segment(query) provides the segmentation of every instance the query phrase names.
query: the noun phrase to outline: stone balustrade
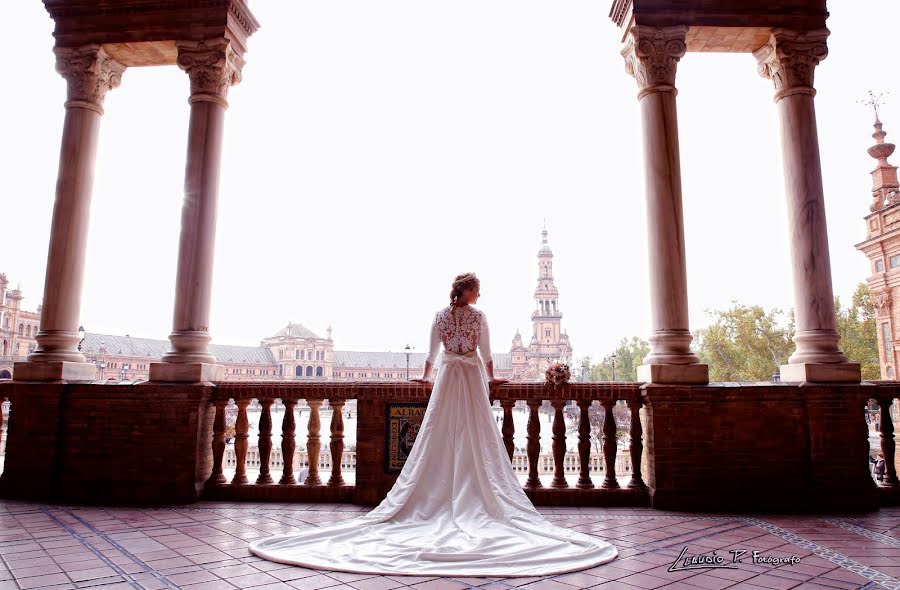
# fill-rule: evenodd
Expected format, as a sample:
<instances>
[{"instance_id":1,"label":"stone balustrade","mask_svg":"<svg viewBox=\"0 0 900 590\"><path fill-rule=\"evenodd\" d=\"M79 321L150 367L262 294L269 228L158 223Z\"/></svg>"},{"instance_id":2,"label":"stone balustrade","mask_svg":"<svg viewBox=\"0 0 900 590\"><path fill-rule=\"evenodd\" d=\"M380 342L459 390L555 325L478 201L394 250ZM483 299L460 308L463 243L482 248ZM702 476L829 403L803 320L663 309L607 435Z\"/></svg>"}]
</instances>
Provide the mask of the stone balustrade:
<instances>
[{"instance_id":1,"label":"stone balustrade","mask_svg":"<svg viewBox=\"0 0 900 590\"><path fill-rule=\"evenodd\" d=\"M220 382L215 386L210 403L215 409L212 440L213 470L204 487L204 497L212 499L267 499L317 501L352 501L365 504L379 503L397 478L384 470L387 404L391 402L427 402L432 385L389 382L346 382L312 383L274 382ZM640 383L573 383L555 387L541 382L496 386L491 393L491 401L498 403L503 412L502 437L514 469L528 474L524 489L536 503L553 505L583 503L590 504L648 505L647 490L639 470L630 467L641 464L643 454ZM356 452L348 455L344 448L343 408L348 399L357 401ZM514 445L515 427L512 417L513 408L519 400L527 406L528 416L526 450L516 452ZM617 402L624 405L629 416L630 443L625 453L619 453L613 409ZM553 408L551 453L540 453L541 421L537 414L546 399ZM592 454L589 409L596 402L603 410L600 452ZM578 412L577 451L567 450L564 409L568 403ZM304 400L309 409L305 452L296 448L296 406ZM271 408L276 399L285 405L280 429L281 448L273 453ZM322 453L320 410L326 401L331 406L330 449ZM233 450L226 445L226 410L232 401L237 408ZM255 399L260 406L258 440L251 444L248 408ZM353 462L356 470L354 486L344 483L341 466ZM305 481L297 481L295 473L300 464L309 465ZM540 482L540 475L553 474L548 487ZM570 486L566 474L578 474L577 482ZM331 462L332 455L345 457L340 466ZM235 468L230 480L225 476L227 466ZM602 479L595 483L591 474L602 473ZM259 472L255 479L248 478L248 471Z\"/></svg>"},{"instance_id":2,"label":"stone balustrade","mask_svg":"<svg viewBox=\"0 0 900 590\"><path fill-rule=\"evenodd\" d=\"M872 382L876 387L876 393L870 398L875 400L879 406L878 427L880 443L878 451L884 455L886 468L883 480L877 483L884 504L894 503L897 499L897 493L900 489L900 480L898 480L896 461L896 447L894 418L891 413L891 409L900 397L900 384L893 381Z\"/></svg>"}]
</instances>

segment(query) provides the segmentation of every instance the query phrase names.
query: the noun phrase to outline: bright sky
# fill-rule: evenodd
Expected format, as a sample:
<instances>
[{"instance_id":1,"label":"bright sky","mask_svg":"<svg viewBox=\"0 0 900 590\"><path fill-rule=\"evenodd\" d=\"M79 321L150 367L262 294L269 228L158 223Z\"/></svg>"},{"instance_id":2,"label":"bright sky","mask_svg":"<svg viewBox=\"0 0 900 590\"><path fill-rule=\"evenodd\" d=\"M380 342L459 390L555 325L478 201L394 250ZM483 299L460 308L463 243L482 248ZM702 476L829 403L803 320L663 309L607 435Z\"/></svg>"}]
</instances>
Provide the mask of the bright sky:
<instances>
[{"instance_id":1,"label":"bright sky","mask_svg":"<svg viewBox=\"0 0 900 590\"><path fill-rule=\"evenodd\" d=\"M425 350L432 314L447 303L452 276L474 270L482 279L480 306L489 318L494 352L507 351L517 328L529 339L542 222L546 217L563 322L577 355L605 356L622 336L649 335L648 269L637 83L624 71L619 31L608 18L609 1L461 0L452 3L417 0L316 0L285 2L256 0L250 4L262 27L250 40L242 83L230 90L221 185L211 332L218 343L254 345L292 320L324 336L330 323L338 350ZM679 63L677 80L691 328L707 324L706 308L725 308L733 301L786 308L793 304L777 115L771 82L758 76L752 55L690 53ZM187 74L174 67L129 69L106 100L97 165L81 321L88 331L165 339L171 327L189 106ZM853 245L864 239L870 194L872 112L858 103L869 89L892 91L881 111L889 141L900 139L900 73L894 24L900 23L900 2L872 0L862 3L831 1L829 56L816 70L818 117L835 293L846 299L869 272L865 258ZM11 2L7 9L6 47L13 48L5 65L6 92L0 93L0 173L5 221L0 270L24 290L26 308L35 309L42 295L65 97L65 82L54 70L52 22L40 2Z\"/></svg>"}]
</instances>

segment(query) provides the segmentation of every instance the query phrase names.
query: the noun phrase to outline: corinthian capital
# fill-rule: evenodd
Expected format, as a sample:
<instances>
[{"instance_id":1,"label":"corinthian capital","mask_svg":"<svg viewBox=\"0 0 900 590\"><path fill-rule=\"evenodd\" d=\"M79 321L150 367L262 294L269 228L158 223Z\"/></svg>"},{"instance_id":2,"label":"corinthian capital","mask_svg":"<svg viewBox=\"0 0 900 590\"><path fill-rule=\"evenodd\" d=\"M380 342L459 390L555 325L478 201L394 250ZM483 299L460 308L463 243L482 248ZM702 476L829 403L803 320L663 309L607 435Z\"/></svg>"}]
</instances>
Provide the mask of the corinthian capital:
<instances>
[{"instance_id":1,"label":"corinthian capital","mask_svg":"<svg viewBox=\"0 0 900 590\"><path fill-rule=\"evenodd\" d=\"M181 41L177 42L177 63L180 68L186 71L190 79L191 89L191 100L210 100L227 106L226 100L229 87L240 82L242 69L244 62L243 58L234 51L230 41L224 38L196 42Z\"/></svg>"},{"instance_id":2,"label":"corinthian capital","mask_svg":"<svg viewBox=\"0 0 900 590\"><path fill-rule=\"evenodd\" d=\"M829 34L828 28L809 31L798 31L776 28L772 32L768 42L762 47L753 52L758 62L758 71L761 76L772 80L776 91L775 100L777 101L786 96L799 93L814 95L815 91L813 87L815 66L826 57L828 52L826 41Z\"/></svg>"},{"instance_id":3,"label":"corinthian capital","mask_svg":"<svg viewBox=\"0 0 900 590\"><path fill-rule=\"evenodd\" d=\"M66 79L68 88L66 105L92 109L103 115L103 101L107 91L120 85L126 66L111 58L100 45L93 44L76 47L55 47L53 51L56 56L56 70Z\"/></svg>"},{"instance_id":4,"label":"corinthian capital","mask_svg":"<svg viewBox=\"0 0 900 590\"><path fill-rule=\"evenodd\" d=\"M675 91L675 78L677 63L687 50L686 41L687 26L673 26L660 28L642 25L636 25L628 32L626 44L621 52L625 60L626 71L635 78L641 91L639 97L647 93L657 91Z\"/></svg>"}]
</instances>

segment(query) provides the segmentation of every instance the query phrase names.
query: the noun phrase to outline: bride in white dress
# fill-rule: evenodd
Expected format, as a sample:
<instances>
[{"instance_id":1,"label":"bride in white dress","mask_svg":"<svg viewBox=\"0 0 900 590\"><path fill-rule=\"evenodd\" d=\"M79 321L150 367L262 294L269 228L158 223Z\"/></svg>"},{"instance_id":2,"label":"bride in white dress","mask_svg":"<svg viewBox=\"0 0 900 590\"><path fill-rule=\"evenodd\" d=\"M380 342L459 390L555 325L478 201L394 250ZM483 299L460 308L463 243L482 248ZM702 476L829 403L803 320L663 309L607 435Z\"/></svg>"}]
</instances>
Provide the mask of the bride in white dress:
<instances>
[{"instance_id":1,"label":"bride in white dress","mask_svg":"<svg viewBox=\"0 0 900 590\"><path fill-rule=\"evenodd\" d=\"M506 382L494 378L486 315L471 306L479 298L479 281L472 272L457 276L451 288L451 304L435 314L423 377L412 381L426 382L433 365L439 367L423 421L400 475L384 500L370 512L353 520L251 542L250 551L268 560L320 569L372 574L500 577L549 575L585 569L611 561L617 556L617 549L605 541L549 523L533 506L515 475L489 404L489 384ZM436 363L441 342L444 349Z\"/></svg>"}]
</instances>

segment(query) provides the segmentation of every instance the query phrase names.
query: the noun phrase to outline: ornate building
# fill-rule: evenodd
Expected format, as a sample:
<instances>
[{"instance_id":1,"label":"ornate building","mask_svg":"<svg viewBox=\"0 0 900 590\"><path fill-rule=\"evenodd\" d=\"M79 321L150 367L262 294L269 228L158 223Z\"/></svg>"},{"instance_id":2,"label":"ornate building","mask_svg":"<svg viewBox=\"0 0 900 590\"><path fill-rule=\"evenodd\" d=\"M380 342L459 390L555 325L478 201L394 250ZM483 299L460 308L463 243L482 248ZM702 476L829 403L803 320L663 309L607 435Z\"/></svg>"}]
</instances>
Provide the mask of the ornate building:
<instances>
[{"instance_id":1,"label":"ornate building","mask_svg":"<svg viewBox=\"0 0 900 590\"><path fill-rule=\"evenodd\" d=\"M544 372L549 365L556 361L570 362L572 349L567 334L561 330L561 322L562 314L558 305L558 290L554 282L552 261L553 255L547 241L547 231L545 227L542 231L542 243L538 253L538 276L537 285L534 293L535 309L532 313L532 336L527 349L523 344L520 331L514 336L510 353L511 363L510 379L517 381L531 381L543 379Z\"/></svg>"},{"instance_id":2,"label":"ornate building","mask_svg":"<svg viewBox=\"0 0 900 590\"><path fill-rule=\"evenodd\" d=\"M289 323L282 329L261 341L259 346L241 346L210 344L209 348L219 364L225 367L224 380L284 380L403 381L421 375L425 357L424 352L350 351L335 350L330 325L324 338L301 324ZM562 315L558 306L558 292L553 279L552 262L553 254L547 242L547 232L544 228L538 256L538 282L534 293L535 309L532 313L532 336L528 347L524 346L520 332L516 332L510 353L493 353L495 377L515 381L542 381L545 368L554 361L571 359L571 349L567 334L559 326ZM170 349L170 341L116 335L87 333L79 349L96 368L95 379L99 381L149 380L150 364L162 358ZM5 293L2 315L4 354L0 361L0 379L11 379L14 360L22 361L37 345L32 335L37 334L39 312L24 312L19 306L22 296L19 290L6 291L6 275L0 275L0 293Z\"/></svg>"},{"instance_id":3,"label":"ornate building","mask_svg":"<svg viewBox=\"0 0 900 590\"><path fill-rule=\"evenodd\" d=\"M36 345L34 337L38 331L41 309L40 305L35 312L25 310L20 306L24 297L19 289L8 290L9 282L5 274L0 273L0 379L11 379L12 358L23 357L33 351Z\"/></svg>"},{"instance_id":4,"label":"ornate building","mask_svg":"<svg viewBox=\"0 0 900 590\"><path fill-rule=\"evenodd\" d=\"M895 334L900 333L900 291L900 202L900 183L898 179L897 167L890 164L888 159L894 151L895 145L884 141L886 134L878 117L877 100L873 103L876 108L875 131L872 135L876 142L867 152L878 161L871 174L873 178L871 212L866 218L867 239L855 246L870 259L872 274L867 280L876 310L881 379L896 379L898 352L893 345Z\"/></svg>"}]
</instances>

